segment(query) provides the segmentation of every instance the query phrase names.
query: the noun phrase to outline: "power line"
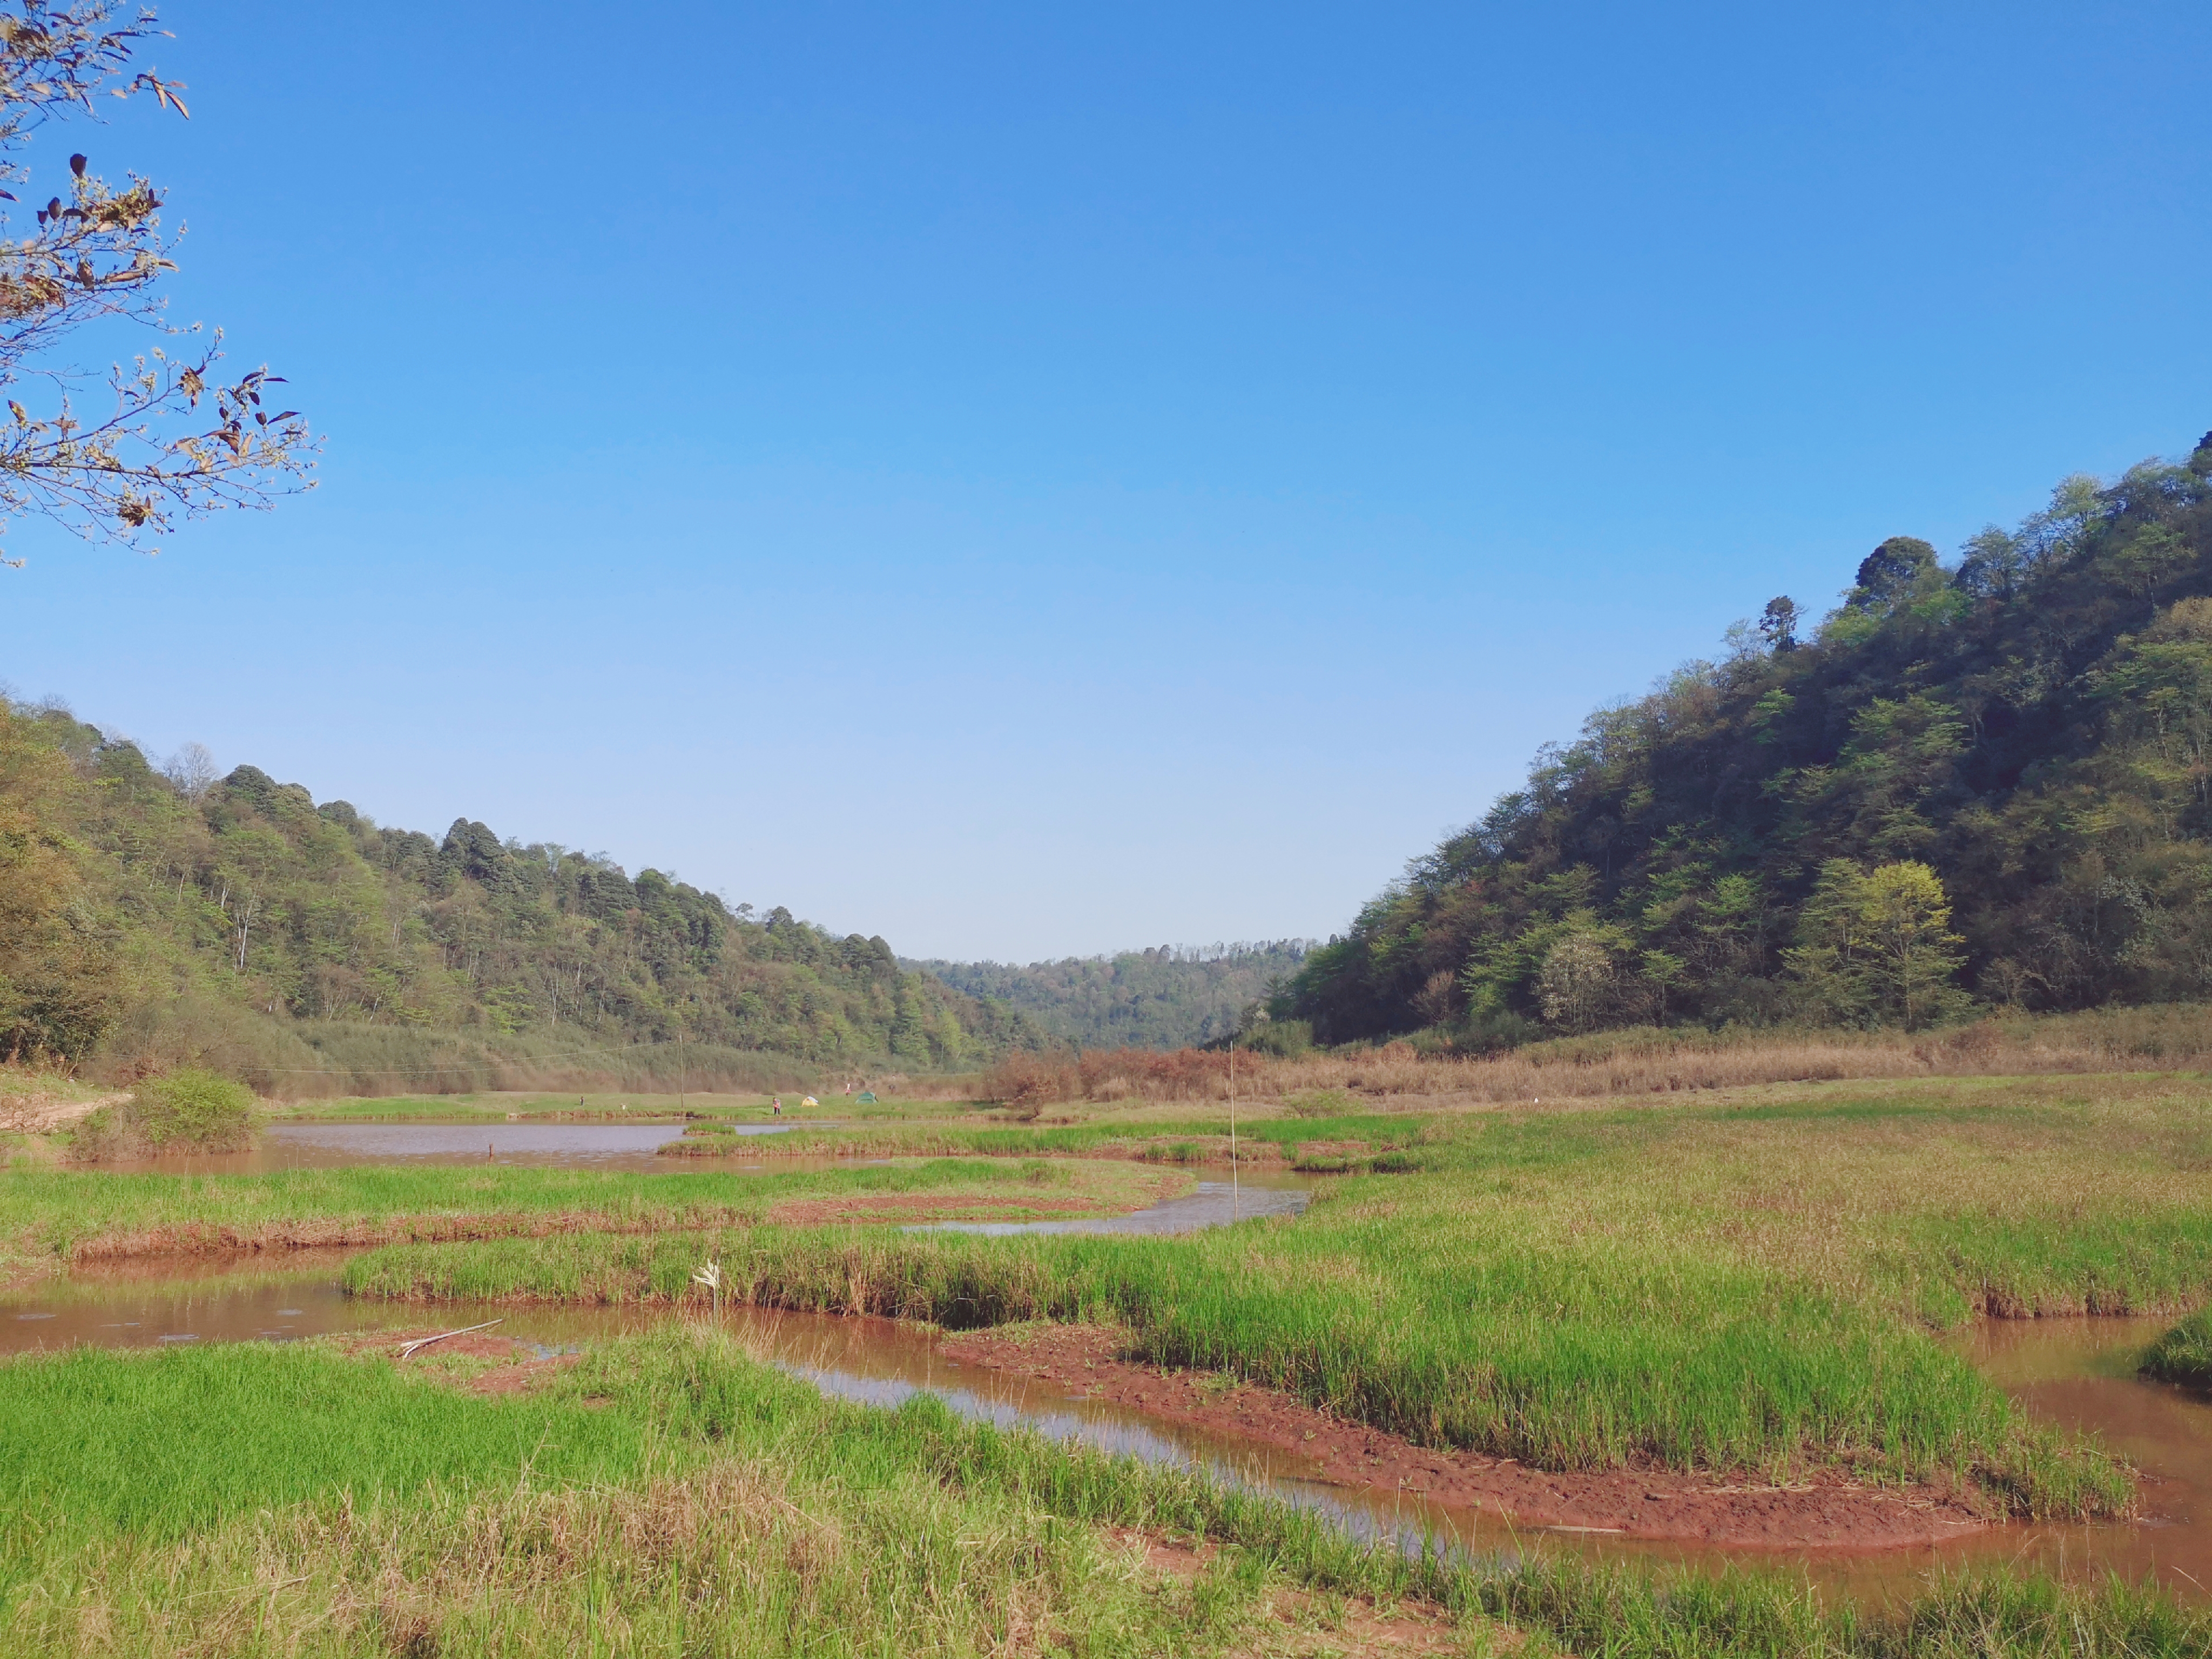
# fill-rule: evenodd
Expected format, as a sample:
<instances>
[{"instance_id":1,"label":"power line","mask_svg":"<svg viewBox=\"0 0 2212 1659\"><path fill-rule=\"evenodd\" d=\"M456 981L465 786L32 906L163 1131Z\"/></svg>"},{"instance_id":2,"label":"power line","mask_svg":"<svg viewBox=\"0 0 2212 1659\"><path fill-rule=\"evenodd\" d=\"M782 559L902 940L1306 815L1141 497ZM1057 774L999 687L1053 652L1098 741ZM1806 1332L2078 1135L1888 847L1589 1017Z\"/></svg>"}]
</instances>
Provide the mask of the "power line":
<instances>
[{"instance_id":1,"label":"power line","mask_svg":"<svg viewBox=\"0 0 2212 1659\"><path fill-rule=\"evenodd\" d=\"M427 1067L408 1068L364 1062L350 1066L308 1068L279 1067L248 1065L247 1069L271 1074L295 1075L343 1075L370 1071L392 1076L435 1075L450 1071L489 1069L497 1066L526 1065L543 1060L610 1055L659 1048L678 1048L682 1052L679 1042L663 1041L559 1052L471 1060L463 1059ZM735 1049L732 1053L768 1054L770 1051Z\"/></svg>"}]
</instances>

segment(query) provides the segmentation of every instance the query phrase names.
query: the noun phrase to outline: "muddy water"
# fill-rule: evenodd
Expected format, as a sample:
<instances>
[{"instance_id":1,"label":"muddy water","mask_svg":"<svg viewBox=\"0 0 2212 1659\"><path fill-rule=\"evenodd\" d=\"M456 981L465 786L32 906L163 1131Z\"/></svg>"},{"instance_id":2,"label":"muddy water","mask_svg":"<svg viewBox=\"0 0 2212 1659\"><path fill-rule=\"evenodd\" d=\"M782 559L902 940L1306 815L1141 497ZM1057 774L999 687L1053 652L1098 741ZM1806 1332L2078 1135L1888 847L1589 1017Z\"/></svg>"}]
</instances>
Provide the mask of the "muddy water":
<instances>
[{"instance_id":1,"label":"muddy water","mask_svg":"<svg viewBox=\"0 0 2212 1659\"><path fill-rule=\"evenodd\" d=\"M942 1222L920 1224L903 1231L950 1231L989 1236L1080 1233L1126 1233L1167 1235L1270 1216L1294 1215L1303 1212L1317 1182L1310 1177L1272 1173L1264 1177L1247 1177L1239 1182L1200 1181L1192 1192L1124 1215L1103 1218L1016 1223Z\"/></svg>"},{"instance_id":2,"label":"muddy water","mask_svg":"<svg viewBox=\"0 0 2212 1659\"><path fill-rule=\"evenodd\" d=\"M189 1155L102 1164L103 1169L198 1174L259 1174L298 1168L474 1164L583 1167L665 1173L703 1167L657 1156L657 1148L684 1137L684 1124L588 1124L494 1121L479 1123L281 1123L267 1127L260 1147L247 1152ZM781 1135L797 1126L787 1122L734 1125L737 1136ZM760 1168L726 1156L713 1160L714 1170L747 1171ZM808 1160L778 1159L777 1168L801 1168ZM820 1167L833 1167L836 1160L819 1159ZM809 1122L807 1128L837 1127Z\"/></svg>"},{"instance_id":3,"label":"muddy water","mask_svg":"<svg viewBox=\"0 0 2212 1659\"><path fill-rule=\"evenodd\" d=\"M1478 1553L1554 1552L1709 1567L1729 1562L1778 1565L1832 1591L1868 1602L1906 1598L1922 1590L1929 1571L1988 1563L2042 1567L2077 1580L2114 1571L2131 1579L2154 1578L2191 1600L2206 1600L2212 1580L2212 1401L2136 1377L2132 1364L2161 1322L2058 1320L1985 1326L1966 1345L1970 1357L2038 1418L2093 1432L2143 1471L2147 1518L2142 1525L2004 1527L1930 1548L1863 1553L1740 1550L1515 1528L1490 1516L1409 1495L1328 1486L1302 1458L1236 1437L1149 1419L1131 1408L1070 1395L1064 1386L946 1362L928 1334L895 1322L742 1310L726 1316L769 1357L834 1395L885 1406L927 1390L964 1414L1166 1463L1200 1468L1325 1511L1362 1536L1453 1543ZM161 1262L84 1270L33 1295L0 1299L0 1355L83 1345L148 1348L224 1340L285 1340L317 1334L457 1327L502 1317L498 1334L551 1351L588 1344L672 1316L664 1312L448 1305L435 1310L356 1301L338 1292L340 1253L289 1258L281 1271L240 1271Z\"/></svg>"}]
</instances>

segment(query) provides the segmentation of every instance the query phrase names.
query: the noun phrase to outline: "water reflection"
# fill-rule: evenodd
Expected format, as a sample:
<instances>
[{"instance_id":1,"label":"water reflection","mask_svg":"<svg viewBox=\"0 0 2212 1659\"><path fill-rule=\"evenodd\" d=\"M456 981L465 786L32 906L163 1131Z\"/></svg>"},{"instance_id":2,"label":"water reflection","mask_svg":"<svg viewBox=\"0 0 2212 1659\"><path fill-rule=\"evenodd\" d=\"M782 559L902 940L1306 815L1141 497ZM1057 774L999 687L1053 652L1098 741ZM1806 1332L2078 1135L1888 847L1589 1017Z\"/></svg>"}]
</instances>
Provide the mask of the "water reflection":
<instances>
[{"instance_id":1,"label":"water reflection","mask_svg":"<svg viewBox=\"0 0 2212 1659\"><path fill-rule=\"evenodd\" d=\"M266 1127L260 1147L247 1152L189 1155L102 1164L101 1168L121 1171L208 1174L261 1174L300 1168L472 1164L580 1167L667 1173L704 1167L657 1156L659 1146L684 1136L681 1123L603 1124L488 1121L475 1123L277 1123ZM824 1124L754 1123L732 1126L737 1137L780 1136L796 1127L833 1127ZM838 1159L777 1159L776 1168L834 1167ZM760 1166L735 1164L725 1155L712 1161L715 1170L757 1170Z\"/></svg>"}]
</instances>

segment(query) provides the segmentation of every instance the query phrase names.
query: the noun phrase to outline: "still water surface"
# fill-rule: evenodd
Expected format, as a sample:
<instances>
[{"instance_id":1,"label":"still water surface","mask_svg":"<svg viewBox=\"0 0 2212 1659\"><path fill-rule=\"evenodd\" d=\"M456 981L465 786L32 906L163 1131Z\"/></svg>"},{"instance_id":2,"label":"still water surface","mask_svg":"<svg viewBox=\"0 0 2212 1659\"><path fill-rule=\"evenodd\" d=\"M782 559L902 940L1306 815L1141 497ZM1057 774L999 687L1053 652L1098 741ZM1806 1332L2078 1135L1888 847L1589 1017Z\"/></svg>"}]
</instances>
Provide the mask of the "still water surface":
<instances>
[{"instance_id":1,"label":"still water surface","mask_svg":"<svg viewBox=\"0 0 2212 1659\"><path fill-rule=\"evenodd\" d=\"M946 1231L997 1237L1026 1234L1127 1233L1163 1236L1266 1217L1298 1214L1305 1208L1316 1182L1311 1177L1272 1172L1265 1176L1245 1177L1239 1182L1200 1181L1191 1192L1121 1216L1086 1219L1020 1222L942 1222L916 1224L902 1231Z\"/></svg>"},{"instance_id":2,"label":"still water surface","mask_svg":"<svg viewBox=\"0 0 2212 1659\"><path fill-rule=\"evenodd\" d=\"M268 1126L258 1149L236 1153L186 1155L102 1164L110 1170L201 1174L260 1174L292 1169L380 1165L496 1164L636 1170L660 1173L753 1168L726 1155L698 1162L657 1156L659 1146L684 1138L684 1125L492 1121L475 1123L282 1123ZM838 1123L807 1121L733 1125L738 1137L778 1136L796 1128L841 1128ZM801 1167L780 1158L776 1167Z\"/></svg>"}]
</instances>

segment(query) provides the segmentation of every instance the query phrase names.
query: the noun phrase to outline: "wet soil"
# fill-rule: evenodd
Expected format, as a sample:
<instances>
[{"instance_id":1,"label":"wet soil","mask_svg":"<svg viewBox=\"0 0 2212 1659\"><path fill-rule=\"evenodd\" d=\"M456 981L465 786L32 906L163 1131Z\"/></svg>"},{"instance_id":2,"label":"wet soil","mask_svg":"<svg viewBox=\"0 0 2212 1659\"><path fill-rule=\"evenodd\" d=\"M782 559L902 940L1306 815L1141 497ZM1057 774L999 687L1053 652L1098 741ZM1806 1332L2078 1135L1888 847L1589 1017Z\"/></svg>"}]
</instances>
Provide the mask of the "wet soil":
<instances>
[{"instance_id":1,"label":"wet soil","mask_svg":"<svg viewBox=\"0 0 2212 1659\"><path fill-rule=\"evenodd\" d=\"M543 1383L580 1358L577 1352L550 1350L535 1344L489 1332L469 1332L446 1336L431 1345L403 1353L408 1343L441 1335L441 1327L426 1327L416 1329L386 1330L343 1339L340 1345L349 1354L386 1358L395 1368L435 1374L471 1393L489 1397L524 1394Z\"/></svg>"},{"instance_id":2,"label":"wet soil","mask_svg":"<svg viewBox=\"0 0 2212 1659\"><path fill-rule=\"evenodd\" d=\"M1431 1448L1333 1415L1280 1393L1206 1372L1170 1370L1123 1357L1127 1334L1096 1326L1049 1326L946 1336L939 1348L945 1359L1057 1383L1163 1420L1233 1436L1310 1459L1316 1479L1331 1485L1394 1492L1499 1516L1520 1525L1732 1547L1880 1550L1946 1542L1986 1526L1965 1492L1942 1486L1870 1486L1828 1470L1785 1486L1657 1469L1558 1473L1463 1451Z\"/></svg>"},{"instance_id":3,"label":"wet soil","mask_svg":"<svg viewBox=\"0 0 2212 1659\"><path fill-rule=\"evenodd\" d=\"M751 1212L625 1224L597 1211L407 1216L369 1219L323 1218L273 1222L250 1229L198 1223L106 1235L82 1241L71 1248L74 1262L100 1263L150 1257L207 1256L360 1248L404 1243L452 1243L517 1237L542 1237L574 1232L621 1233L659 1231L668 1225L719 1225L742 1220Z\"/></svg>"}]
</instances>

